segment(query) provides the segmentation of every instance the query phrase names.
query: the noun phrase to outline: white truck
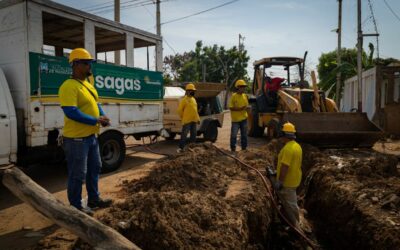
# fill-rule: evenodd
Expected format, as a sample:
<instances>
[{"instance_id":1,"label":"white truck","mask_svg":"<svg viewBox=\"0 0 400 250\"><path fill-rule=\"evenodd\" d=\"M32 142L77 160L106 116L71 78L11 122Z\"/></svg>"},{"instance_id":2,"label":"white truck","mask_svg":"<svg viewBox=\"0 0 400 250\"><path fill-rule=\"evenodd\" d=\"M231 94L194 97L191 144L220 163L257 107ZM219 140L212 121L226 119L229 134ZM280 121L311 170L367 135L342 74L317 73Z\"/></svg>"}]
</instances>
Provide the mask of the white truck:
<instances>
[{"instance_id":1,"label":"white truck","mask_svg":"<svg viewBox=\"0 0 400 250\"><path fill-rule=\"evenodd\" d=\"M102 128L99 136L100 148L104 171L110 171L119 167L125 156L125 145L124 138L131 135L138 139L144 136L159 134L163 127L163 96L162 65L162 38L154 34L115 22L46 0L2 0L0 6L0 165L12 163L23 164L45 159L47 161L61 158L63 154L58 144L58 140L62 134L64 116L58 100L58 89L62 82L70 76L72 72L67 60L68 52L77 47L84 47L97 58L109 56L111 52L119 51L122 55L119 60L124 62L120 65L116 56L116 63L99 62L93 65L93 82L99 93L103 109L112 122L110 127ZM155 52L155 71L134 68L134 50L151 46ZM50 48L51 53L43 53Z\"/></svg>"}]
</instances>

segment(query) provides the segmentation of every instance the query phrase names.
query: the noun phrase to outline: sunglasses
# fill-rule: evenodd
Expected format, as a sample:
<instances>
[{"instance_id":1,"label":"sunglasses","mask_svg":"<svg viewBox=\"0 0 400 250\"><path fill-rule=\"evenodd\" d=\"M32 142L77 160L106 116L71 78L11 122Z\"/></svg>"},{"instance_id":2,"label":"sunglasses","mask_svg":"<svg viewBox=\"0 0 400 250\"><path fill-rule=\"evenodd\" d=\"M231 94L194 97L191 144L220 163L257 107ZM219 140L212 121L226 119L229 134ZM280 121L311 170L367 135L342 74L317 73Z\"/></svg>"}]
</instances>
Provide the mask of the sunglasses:
<instances>
[{"instance_id":1,"label":"sunglasses","mask_svg":"<svg viewBox=\"0 0 400 250\"><path fill-rule=\"evenodd\" d=\"M93 61L75 61L75 63L80 64L88 65L92 65Z\"/></svg>"}]
</instances>

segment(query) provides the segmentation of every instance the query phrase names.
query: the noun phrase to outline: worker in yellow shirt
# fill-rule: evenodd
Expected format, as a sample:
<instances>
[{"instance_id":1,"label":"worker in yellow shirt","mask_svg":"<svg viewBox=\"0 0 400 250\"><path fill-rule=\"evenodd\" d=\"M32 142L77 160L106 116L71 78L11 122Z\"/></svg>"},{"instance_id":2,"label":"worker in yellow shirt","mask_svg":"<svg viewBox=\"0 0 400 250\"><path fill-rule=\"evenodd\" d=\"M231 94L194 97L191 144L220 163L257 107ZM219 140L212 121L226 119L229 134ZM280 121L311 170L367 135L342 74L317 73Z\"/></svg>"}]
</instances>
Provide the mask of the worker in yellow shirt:
<instances>
[{"instance_id":1,"label":"worker in yellow shirt","mask_svg":"<svg viewBox=\"0 0 400 250\"><path fill-rule=\"evenodd\" d=\"M302 148L295 140L296 136L295 135L296 131L295 127L292 123L286 122L282 128L282 139L286 145L281 150L278 156L277 173L276 181L274 185L275 190L276 190L281 201L286 215L290 223L294 226L299 227L299 208L297 204L297 198L296 189L300 184L302 177L302 172L301 168L302 162Z\"/></svg>"},{"instance_id":2,"label":"worker in yellow shirt","mask_svg":"<svg viewBox=\"0 0 400 250\"><path fill-rule=\"evenodd\" d=\"M186 95L184 97L180 102L177 111L181 119L182 126L181 137L179 145L178 153L182 152L186 143L187 135L190 131L190 143L194 143L196 139L197 133L197 125L200 121L200 119L197 108L197 103L195 97L194 97L196 89L194 84L190 83L185 86L186 91Z\"/></svg>"},{"instance_id":3,"label":"worker in yellow shirt","mask_svg":"<svg viewBox=\"0 0 400 250\"><path fill-rule=\"evenodd\" d=\"M248 97L244 92L247 85L244 80L241 79L236 81L235 85L237 92L233 94L230 100L229 104L229 108L231 112L231 119L232 125L231 124L230 146L231 152L235 152L236 148L237 136L239 129L240 131L241 149L246 151L247 145L247 111L246 111L248 104Z\"/></svg>"},{"instance_id":4,"label":"worker in yellow shirt","mask_svg":"<svg viewBox=\"0 0 400 250\"><path fill-rule=\"evenodd\" d=\"M71 78L64 81L59 90L59 96L60 104L64 113L63 141L63 145L68 167L68 185L67 189L68 199L71 205L80 210L90 215L94 214L91 209L101 207L107 207L113 202L109 199L101 199L98 189L98 183L101 166L101 161L97 136L99 132L99 125L108 126L110 121L104 113L98 101L98 94L94 86L87 81L87 78L92 75L91 64L95 61L87 50L81 48L77 48L71 51L69 58L69 62L72 68L72 74ZM83 182L86 182L86 186L88 197L88 201L87 206L82 206L81 197Z\"/></svg>"}]
</instances>

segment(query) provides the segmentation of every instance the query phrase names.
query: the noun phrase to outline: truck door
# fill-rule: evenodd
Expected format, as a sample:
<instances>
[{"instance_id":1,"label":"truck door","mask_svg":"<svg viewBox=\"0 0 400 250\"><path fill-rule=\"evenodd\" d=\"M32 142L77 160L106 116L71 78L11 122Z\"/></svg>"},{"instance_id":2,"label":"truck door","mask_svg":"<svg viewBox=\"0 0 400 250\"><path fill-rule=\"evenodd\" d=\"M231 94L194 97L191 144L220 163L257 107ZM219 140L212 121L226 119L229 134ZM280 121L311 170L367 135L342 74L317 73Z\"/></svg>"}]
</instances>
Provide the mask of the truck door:
<instances>
[{"instance_id":1,"label":"truck door","mask_svg":"<svg viewBox=\"0 0 400 250\"><path fill-rule=\"evenodd\" d=\"M17 142L16 133L16 118L15 113L14 106L9 89L5 76L0 68L0 138L0 165L4 164L8 164L12 161L15 161L16 151L16 140Z\"/></svg>"}]
</instances>

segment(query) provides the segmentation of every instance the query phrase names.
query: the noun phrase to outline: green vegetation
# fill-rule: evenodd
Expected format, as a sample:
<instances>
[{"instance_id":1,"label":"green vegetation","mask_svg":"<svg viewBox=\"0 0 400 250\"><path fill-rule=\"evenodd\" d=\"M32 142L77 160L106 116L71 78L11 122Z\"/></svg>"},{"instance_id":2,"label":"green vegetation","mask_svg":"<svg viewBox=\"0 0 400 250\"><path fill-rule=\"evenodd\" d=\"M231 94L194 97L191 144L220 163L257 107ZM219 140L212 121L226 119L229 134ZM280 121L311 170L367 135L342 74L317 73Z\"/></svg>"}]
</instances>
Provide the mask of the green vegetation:
<instances>
[{"instance_id":1,"label":"green vegetation","mask_svg":"<svg viewBox=\"0 0 400 250\"><path fill-rule=\"evenodd\" d=\"M190 81L199 82L203 82L203 72L205 72L204 77L206 82L220 82L227 83L228 87L231 89L237 79L244 79L248 80L247 72L246 68L248 64L249 58L247 52L244 48L240 50L235 46L231 48L227 49L223 46L214 45L212 46L203 46L202 41L198 41L194 50L181 54L169 55L164 58L164 80L167 85L172 82L186 82Z\"/></svg>"},{"instance_id":2,"label":"green vegetation","mask_svg":"<svg viewBox=\"0 0 400 250\"><path fill-rule=\"evenodd\" d=\"M341 58L342 62L340 66L337 65L336 50L325 53L323 53L319 59L319 63L317 67L320 81L319 84L321 88L325 91L330 90L336 86L336 76L339 70L341 72L341 76L342 82L347 79L357 74L357 49L355 48L349 49L344 47L341 51ZM369 46L369 50L368 54L364 51L362 55L362 62L364 70L369 69L377 65L387 65L393 62L398 62L398 60L392 58L382 59L373 58L374 51L374 47L370 42ZM329 91L329 97L335 98L336 91ZM343 88L343 84L342 84L340 93L342 93Z\"/></svg>"}]
</instances>

